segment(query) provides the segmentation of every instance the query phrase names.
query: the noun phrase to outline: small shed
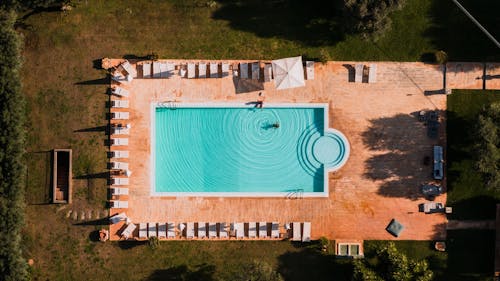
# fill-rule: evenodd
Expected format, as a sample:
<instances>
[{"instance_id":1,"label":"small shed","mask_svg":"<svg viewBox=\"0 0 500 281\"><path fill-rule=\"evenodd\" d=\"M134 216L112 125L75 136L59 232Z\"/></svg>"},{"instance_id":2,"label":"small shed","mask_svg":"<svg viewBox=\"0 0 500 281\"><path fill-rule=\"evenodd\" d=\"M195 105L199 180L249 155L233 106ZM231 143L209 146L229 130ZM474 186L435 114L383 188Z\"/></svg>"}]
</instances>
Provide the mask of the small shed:
<instances>
[{"instance_id":1,"label":"small shed","mask_svg":"<svg viewBox=\"0 0 500 281\"><path fill-rule=\"evenodd\" d=\"M52 166L53 171L52 180L52 203L71 203L72 193L72 149L53 149Z\"/></svg>"}]
</instances>

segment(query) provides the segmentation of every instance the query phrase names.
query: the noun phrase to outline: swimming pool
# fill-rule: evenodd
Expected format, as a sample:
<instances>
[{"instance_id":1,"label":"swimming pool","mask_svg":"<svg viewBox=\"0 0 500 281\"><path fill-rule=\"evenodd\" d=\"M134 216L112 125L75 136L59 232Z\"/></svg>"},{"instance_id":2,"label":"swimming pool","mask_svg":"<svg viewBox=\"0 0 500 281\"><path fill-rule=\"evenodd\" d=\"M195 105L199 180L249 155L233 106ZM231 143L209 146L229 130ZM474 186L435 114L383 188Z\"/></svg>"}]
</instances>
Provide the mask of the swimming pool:
<instances>
[{"instance_id":1,"label":"swimming pool","mask_svg":"<svg viewBox=\"0 0 500 281\"><path fill-rule=\"evenodd\" d=\"M152 104L152 133L151 138L152 164L151 191L153 196L205 196L264 197L289 196L322 197L328 196L328 171L338 170L347 160L349 153L349 145L344 135L336 130L328 128L328 104L267 104L263 109L243 104Z\"/></svg>"}]
</instances>

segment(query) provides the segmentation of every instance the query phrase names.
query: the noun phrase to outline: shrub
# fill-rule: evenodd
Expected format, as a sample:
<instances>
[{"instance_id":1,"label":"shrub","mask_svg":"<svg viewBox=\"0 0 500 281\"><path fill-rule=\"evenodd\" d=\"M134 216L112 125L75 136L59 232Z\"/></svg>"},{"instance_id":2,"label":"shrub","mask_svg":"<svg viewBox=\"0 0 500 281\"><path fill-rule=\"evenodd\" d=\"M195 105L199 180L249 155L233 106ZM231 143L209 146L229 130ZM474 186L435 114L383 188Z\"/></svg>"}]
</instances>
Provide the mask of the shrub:
<instances>
[{"instance_id":1,"label":"shrub","mask_svg":"<svg viewBox=\"0 0 500 281\"><path fill-rule=\"evenodd\" d=\"M151 249L154 250L158 248L159 246L159 239L156 237L150 237L148 242Z\"/></svg>"},{"instance_id":2,"label":"shrub","mask_svg":"<svg viewBox=\"0 0 500 281\"><path fill-rule=\"evenodd\" d=\"M448 57L447 53L441 50L435 52L435 59L437 63L442 64L446 64L448 61Z\"/></svg>"}]
</instances>

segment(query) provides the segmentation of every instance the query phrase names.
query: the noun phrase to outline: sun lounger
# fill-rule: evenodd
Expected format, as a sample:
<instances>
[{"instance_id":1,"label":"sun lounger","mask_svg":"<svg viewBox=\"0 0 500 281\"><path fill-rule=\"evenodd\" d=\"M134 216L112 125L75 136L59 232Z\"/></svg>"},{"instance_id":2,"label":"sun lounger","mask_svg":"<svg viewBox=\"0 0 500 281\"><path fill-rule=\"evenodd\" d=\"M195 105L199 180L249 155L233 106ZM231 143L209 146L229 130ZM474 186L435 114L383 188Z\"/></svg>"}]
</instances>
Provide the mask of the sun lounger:
<instances>
[{"instance_id":1,"label":"sun lounger","mask_svg":"<svg viewBox=\"0 0 500 281\"><path fill-rule=\"evenodd\" d=\"M117 87L112 88L111 92L113 93L111 94L117 95L123 97L129 97L130 93L129 91L121 87L115 86Z\"/></svg>"},{"instance_id":2,"label":"sun lounger","mask_svg":"<svg viewBox=\"0 0 500 281\"><path fill-rule=\"evenodd\" d=\"M111 145L116 146L124 146L128 145L128 138L112 138L111 141Z\"/></svg>"},{"instance_id":3,"label":"sun lounger","mask_svg":"<svg viewBox=\"0 0 500 281\"><path fill-rule=\"evenodd\" d=\"M135 68L127 61L123 61L120 66L123 68L123 69L128 75L129 76L133 78L137 77L137 72Z\"/></svg>"},{"instance_id":4,"label":"sun lounger","mask_svg":"<svg viewBox=\"0 0 500 281\"><path fill-rule=\"evenodd\" d=\"M218 63L212 62L210 64L210 78L219 78L218 65Z\"/></svg>"},{"instance_id":5,"label":"sun lounger","mask_svg":"<svg viewBox=\"0 0 500 281\"><path fill-rule=\"evenodd\" d=\"M246 63L240 63L240 78L243 79L248 79L248 64Z\"/></svg>"},{"instance_id":6,"label":"sun lounger","mask_svg":"<svg viewBox=\"0 0 500 281\"><path fill-rule=\"evenodd\" d=\"M128 108L129 106L129 101L127 100L112 100L111 103L111 107L114 108Z\"/></svg>"},{"instance_id":7,"label":"sun lounger","mask_svg":"<svg viewBox=\"0 0 500 281\"><path fill-rule=\"evenodd\" d=\"M227 238L228 236L226 229L226 223L219 223L219 238Z\"/></svg>"},{"instance_id":8,"label":"sun lounger","mask_svg":"<svg viewBox=\"0 0 500 281\"><path fill-rule=\"evenodd\" d=\"M267 235L267 223L265 222L259 222L259 238L265 238L269 237Z\"/></svg>"},{"instance_id":9,"label":"sun lounger","mask_svg":"<svg viewBox=\"0 0 500 281\"><path fill-rule=\"evenodd\" d=\"M129 158L129 151L119 150L115 150L117 151L111 151L110 156L111 154L111 158Z\"/></svg>"},{"instance_id":10,"label":"sun lounger","mask_svg":"<svg viewBox=\"0 0 500 281\"><path fill-rule=\"evenodd\" d=\"M256 62L251 64L252 72L252 79L255 80L259 80L260 78L260 63Z\"/></svg>"},{"instance_id":11,"label":"sun lounger","mask_svg":"<svg viewBox=\"0 0 500 281\"><path fill-rule=\"evenodd\" d=\"M110 201L110 207L113 208L128 208L128 201L124 201L116 200L114 201Z\"/></svg>"},{"instance_id":12,"label":"sun lounger","mask_svg":"<svg viewBox=\"0 0 500 281\"><path fill-rule=\"evenodd\" d=\"M442 203L430 202L422 204L421 205L421 211L425 212L426 214L437 213L442 213L445 211L444 207Z\"/></svg>"},{"instance_id":13,"label":"sun lounger","mask_svg":"<svg viewBox=\"0 0 500 281\"><path fill-rule=\"evenodd\" d=\"M314 80L314 61L306 61L306 79L309 80Z\"/></svg>"},{"instance_id":14,"label":"sun lounger","mask_svg":"<svg viewBox=\"0 0 500 281\"><path fill-rule=\"evenodd\" d=\"M292 227L293 234L292 239L292 241L301 241L301 226L299 222L293 222Z\"/></svg>"},{"instance_id":15,"label":"sun lounger","mask_svg":"<svg viewBox=\"0 0 500 281\"><path fill-rule=\"evenodd\" d=\"M242 223L233 223L233 230L237 239L243 238L244 236L244 224Z\"/></svg>"},{"instance_id":16,"label":"sun lounger","mask_svg":"<svg viewBox=\"0 0 500 281\"><path fill-rule=\"evenodd\" d=\"M377 80L377 65L375 64L370 64L369 66L368 83L375 83Z\"/></svg>"},{"instance_id":17,"label":"sun lounger","mask_svg":"<svg viewBox=\"0 0 500 281\"><path fill-rule=\"evenodd\" d=\"M209 232L208 237L211 238L216 238L217 236L217 234L216 223L210 222L209 225L209 230L208 228Z\"/></svg>"},{"instance_id":18,"label":"sun lounger","mask_svg":"<svg viewBox=\"0 0 500 281\"><path fill-rule=\"evenodd\" d=\"M128 195L129 193L129 189L124 187L113 187L115 188L111 188L111 194L114 195Z\"/></svg>"},{"instance_id":19,"label":"sun lounger","mask_svg":"<svg viewBox=\"0 0 500 281\"><path fill-rule=\"evenodd\" d=\"M147 237L147 223L140 223L139 226L139 238L142 239L146 239Z\"/></svg>"},{"instance_id":20,"label":"sun lounger","mask_svg":"<svg viewBox=\"0 0 500 281\"><path fill-rule=\"evenodd\" d=\"M227 77L229 74L229 64L227 63L222 63L222 77Z\"/></svg>"},{"instance_id":21,"label":"sun lounger","mask_svg":"<svg viewBox=\"0 0 500 281\"><path fill-rule=\"evenodd\" d=\"M121 120L128 120L129 118L129 112L113 112L112 114L111 112L112 119Z\"/></svg>"},{"instance_id":22,"label":"sun lounger","mask_svg":"<svg viewBox=\"0 0 500 281\"><path fill-rule=\"evenodd\" d=\"M129 135L130 133L130 128L126 127L112 127L111 130L111 134L114 135Z\"/></svg>"},{"instance_id":23,"label":"sun lounger","mask_svg":"<svg viewBox=\"0 0 500 281\"><path fill-rule=\"evenodd\" d=\"M182 78L186 78L187 71L185 66L184 65L180 65L179 70L179 76Z\"/></svg>"},{"instance_id":24,"label":"sun lounger","mask_svg":"<svg viewBox=\"0 0 500 281\"><path fill-rule=\"evenodd\" d=\"M154 62L153 63L153 78L160 78L161 76L160 63L156 61Z\"/></svg>"},{"instance_id":25,"label":"sun lounger","mask_svg":"<svg viewBox=\"0 0 500 281\"><path fill-rule=\"evenodd\" d=\"M148 223L148 238L155 237L157 237L157 227L156 223L150 223L152 222Z\"/></svg>"},{"instance_id":26,"label":"sun lounger","mask_svg":"<svg viewBox=\"0 0 500 281\"><path fill-rule=\"evenodd\" d=\"M142 63L143 78L151 78L151 64L149 63L144 63L143 65Z\"/></svg>"},{"instance_id":27,"label":"sun lounger","mask_svg":"<svg viewBox=\"0 0 500 281\"><path fill-rule=\"evenodd\" d=\"M125 221L127 218L126 214L123 211L122 213L116 214L110 217L109 220L110 224L115 224L121 221Z\"/></svg>"},{"instance_id":28,"label":"sun lounger","mask_svg":"<svg viewBox=\"0 0 500 281\"><path fill-rule=\"evenodd\" d=\"M271 238L279 238L279 223L277 222L272 222L271 234Z\"/></svg>"},{"instance_id":29,"label":"sun lounger","mask_svg":"<svg viewBox=\"0 0 500 281\"><path fill-rule=\"evenodd\" d=\"M311 230L311 223L309 222L304 222L303 225L302 242L310 242Z\"/></svg>"},{"instance_id":30,"label":"sun lounger","mask_svg":"<svg viewBox=\"0 0 500 281\"><path fill-rule=\"evenodd\" d=\"M433 175L434 179L438 179L439 180L443 179L443 161L444 163L443 154L443 147L441 146L435 146L433 147L434 157L434 170Z\"/></svg>"},{"instance_id":31,"label":"sun lounger","mask_svg":"<svg viewBox=\"0 0 500 281\"><path fill-rule=\"evenodd\" d=\"M207 71L207 67L206 63L202 62L201 61L198 65L198 77L200 78L204 78L208 77L206 75Z\"/></svg>"},{"instance_id":32,"label":"sun lounger","mask_svg":"<svg viewBox=\"0 0 500 281\"><path fill-rule=\"evenodd\" d=\"M161 62L159 66L160 70L160 77L163 78L167 78L168 76L167 63L163 62Z\"/></svg>"},{"instance_id":33,"label":"sun lounger","mask_svg":"<svg viewBox=\"0 0 500 281\"><path fill-rule=\"evenodd\" d=\"M265 64L264 67L264 82L270 82L272 79L272 64Z\"/></svg>"},{"instance_id":34,"label":"sun lounger","mask_svg":"<svg viewBox=\"0 0 500 281\"><path fill-rule=\"evenodd\" d=\"M170 222L169 224L168 222L167 234L167 238L175 238L176 234L175 233L175 223Z\"/></svg>"},{"instance_id":35,"label":"sun lounger","mask_svg":"<svg viewBox=\"0 0 500 281\"><path fill-rule=\"evenodd\" d=\"M355 67L355 82L357 82L361 83L362 81L364 65L362 64L356 64Z\"/></svg>"},{"instance_id":36,"label":"sun lounger","mask_svg":"<svg viewBox=\"0 0 500 281\"><path fill-rule=\"evenodd\" d=\"M128 170L128 166L129 167L128 163L124 162L113 161L109 163L111 164L110 165L111 169L124 170Z\"/></svg>"},{"instance_id":37,"label":"sun lounger","mask_svg":"<svg viewBox=\"0 0 500 281\"><path fill-rule=\"evenodd\" d=\"M198 222L198 238L205 238L206 236L206 223L204 222Z\"/></svg>"},{"instance_id":38,"label":"sun lounger","mask_svg":"<svg viewBox=\"0 0 500 281\"><path fill-rule=\"evenodd\" d=\"M128 185L129 183L129 179L127 178L112 178L111 181L111 185Z\"/></svg>"},{"instance_id":39,"label":"sun lounger","mask_svg":"<svg viewBox=\"0 0 500 281\"><path fill-rule=\"evenodd\" d=\"M130 222L122 232L121 235L122 238L127 239L131 237L132 237L134 230L138 227L135 224L131 223Z\"/></svg>"},{"instance_id":40,"label":"sun lounger","mask_svg":"<svg viewBox=\"0 0 500 281\"><path fill-rule=\"evenodd\" d=\"M166 223L159 223L158 226L158 238L163 239L167 238L167 227Z\"/></svg>"},{"instance_id":41,"label":"sun lounger","mask_svg":"<svg viewBox=\"0 0 500 281\"><path fill-rule=\"evenodd\" d=\"M172 62L167 62L166 65L166 72L167 70L166 77L168 78L174 75L175 69L175 64Z\"/></svg>"},{"instance_id":42,"label":"sun lounger","mask_svg":"<svg viewBox=\"0 0 500 281\"><path fill-rule=\"evenodd\" d=\"M256 228L256 222L252 222L248 223L248 237L251 238L256 238L257 235L256 230L257 226Z\"/></svg>"},{"instance_id":43,"label":"sun lounger","mask_svg":"<svg viewBox=\"0 0 500 281\"><path fill-rule=\"evenodd\" d=\"M195 234L194 227L194 223L192 222L188 222L186 225L186 238L190 239L194 238Z\"/></svg>"},{"instance_id":44,"label":"sun lounger","mask_svg":"<svg viewBox=\"0 0 500 281\"><path fill-rule=\"evenodd\" d=\"M129 76L123 74L122 72L118 71L114 71L111 75L111 79L121 84L122 83L129 82L132 80L129 77Z\"/></svg>"},{"instance_id":45,"label":"sun lounger","mask_svg":"<svg viewBox=\"0 0 500 281\"><path fill-rule=\"evenodd\" d=\"M188 63L187 66L187 78L195 78L195 64L193 63Z\"/></svg>"}]
</instances>

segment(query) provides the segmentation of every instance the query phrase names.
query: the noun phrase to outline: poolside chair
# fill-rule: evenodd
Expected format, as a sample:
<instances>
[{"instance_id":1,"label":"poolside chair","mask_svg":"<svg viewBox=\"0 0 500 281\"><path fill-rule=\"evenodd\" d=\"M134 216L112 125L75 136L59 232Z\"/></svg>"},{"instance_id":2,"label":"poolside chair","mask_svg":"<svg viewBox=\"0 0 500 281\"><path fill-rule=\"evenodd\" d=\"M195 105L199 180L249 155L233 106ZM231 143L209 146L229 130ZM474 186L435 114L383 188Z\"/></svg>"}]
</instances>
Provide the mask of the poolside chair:
<instances>
[{"instance_id":1,"label":"poolside chair","mask_svg":"<svg viewBox=\"0 0 500 281\"><path fill-rule=\"evenodd\" d=\"M244 237L244 224L242 223L233 223L232 225L232 229L234 232L237 239L240 239Z\"/></svg>"},{"instance_id":2,"label":"poolside chair","mask_svg":"<svg viewBox=\"0 0 500 281\"><path fill-rule=\"evenodd\" d=\"M304 222L303 224L302 241L303 242L309 242L312 240L310 239L311 233L311 223L309 222Z\"/></svg>"},{"instance_id":3,"label":"poolside chair","mask_svg":"<svg viewBox=\"0 0 500 281\"><path fill-rule=\"evenodd\" d=\"M251 71L252 79L255 80L259 80L260 78L260 64L259 62L255 62L251 64L252 73Z\"/></svg>"},{"instance_id":4,"label":"poolside chair","mask_svg":"<svg viewBox=\"0 0 500 281\"><path fill-rule=\"evenodd\" d=\"M128 170L129 164L125 162L113 161L111 162L110 163L110 169L123 170Z\"/></svg>"},{"instance_id":5,"label":"poolside chair","mask_svg":"<svg viewBox=\"0 0 500 281\"><path fill-rule=\"evenodd\" d=\"M205 78L207 77L206 73L207 75L207 67L206 63L202 62L201 61L198 65L198 77L201 78Z\"/></svg>"},{"instance_id":6,"label":"poolside chair","mask_svg":"<svg viewBox=\"0 0 500 281\"><path fill-rule=\"evenodd\" d=\"M163 62L161 62L159 66L160 70L160 77L163 78L167 78L168 76L167 63Z\"/></svg>"},{"instance_id":7,"label":"poolside chair","mask_svg":"<svg viewBox=\"0 0 500 281\"><path fill-rule=\"evenodd\" d=\"M151 64L149 63L143 63L142 66L143 78L151 78Z\"/></svg>"},{"instance_id":8,"label":"poolside chair","mask_svg":"<svg viewBox=\"0 0 500 281\"><path fill-rule=\"evenodd\" d=\"M248 227L248 237L251 238L256 238L257 235L256 231L257 227L256 226L256 222L249 222Z\"/></svg>"},{"instance_id":9,"label":"poolside chair","mask_svg":"<svg viewBox=\"0 0 500 281\"><path fill-rule=\"evenodd\" d=\"M111 89L111 93L118 96L123 97L129 97L130 93L129 91L121 87L117 86Z\"/></svg>"},{"instance_id":10,"label":"poolside chair","mask_svg":"<svg viewBox=\"0 0 500 281\"><path fill-rule=\"evenodd\" d=\"M161 77L160 64L159 62L155 61L153 63L153 78L159 78Z\"/></svg>"},{"instance_id":11,"label":"poolside chair","mask_svg":"<svg viewBox=\"0 0 500 281\"><path fill-rule=\"evenodd\" d=\"M111 145L116 146L124 146L128 145L128 138L112 138L111 141Z\"/></svg>"},{"instance_id":12,"label":"poolside chair","mask_svg":"<svg viewBox=\"0 0 500 281\"><path fill-rule=\"evenodd\" d=\"M129 112L115 112L111 113L112 120L113 119L120 120L128 120L129 118Z\"/></svg>"},{"instance_id":13,"label":"poolside chair","mask_svg":"<svg viewBox=\"0 0 500 281\"><path fill-rule=\"evenodd\" d=\"M210 64L210 70L209 68L210 74L210 78L219 78L218 65L218 63L212 62Z\"/></svg>"},{"instance_id":14,"label":"poolside chair","mask_svg":"<svg viewBox=\"0 0 500 281\"><path fill-rule=\"evenodd\" d=\"M356 64L355 67L355 82L363 83L362 82L363 73L364 65L362 64Z\"/></svg>"},{"instance_id":15,"label":"poolside chair","mask_svg":"<svg viewBox=\"0 0 500 281\"><path fill-rule=\"evenodd\" d=\"M129 179L127 178L112 178L111 181L111 185L129 185Z\"/></svg>"},{"instance_id":16,"label":"poolside chair","mask_svg":"<svg viewBox=\"0 0 500 281\"><path fill-rule=\"evenodd\" d=\"M146 239L147 237L147 223L140 223L139 226L139 239Z\"/></svg>"},{"instance_id":17,"label":"poolside chair","mask_svg":"<svg viewBox=\"0 0 500 281\"><path fill-rule=\"evenodd\" d=\"M271 234L271 238L279 238L279 223L277 222L272 222Z\"/></svg>"},{"instance_id":18,"label":"poolside chair","mask_svg":"<svg viewBox=\"0 0 500 281\"><path fill-rule=\"evenodd\" d=\"M129 151L119 150L114 150L116 151L111 151L110 153L110 157L113 158L129 158Z\"/></svg>"},{"instance_id":19,"label":"poolside chair","mask_svg":"<svg viewBox=\"0 0 500 281\"><path fill-rule=\"evenodd\" d=\"M223 64L222 62L222 77L227 77L229 74L229 63L224 62Z\"/></svg>"},{"instance_id":20,"label":"poolside chair","mask_svg":"<svg viewBox=\"0 0 500 281\"><path fill-rule=\"evenodd\" d=\"M265 64L264 67L264 82L270 82L272 79L272 64Z\"/></svg>"},{"instance_id":21,"label":"poolside chair","mask_svg":"<svg viewBox=\"0 0 500 281\"><path fill-rule=\"evenodd\" d=\"M265 222L259 222L259 238L265 238L269 237L267 235L267 223Z\"/></svg>"},{"instance_id":22,"label":"poolside chair","mask_svg":"<svg viewBox=\"0 0 500 281\"><path fill-rule=\"evenodd\" d=\"M135 224L131 223L130 222L122 232L121 235L122 238L127 239L131 237L132 237L134 230L138 227Z\"/></svg>"},{"instance_id":23,"label":"poolside chair","mask_svg":"<svg viewBox=\"0 0 500 281\"><path fill-rule=\"evenodd\" d=\"M115 201L110 201L110 208L128 208L128 201L127 201L113 200Z\"/></svg>"},{"instance_id":24,"label":"poolside chair","mask_svg":"<svg viewBox=\"0 0 500 281\"><path fill-rule=\"evenodd\" d=\"M110 217L109 220L110 224L115 224L121 221L125 221L127 218L126 214L123 212L116 214Z\"/></svg>"},{"instance_id":25,"label":"poolside chair","mask_svg":"<svg viewBox=\"0 0 500 281\"><path fill-rule=\"evenodd\" d=\"M126 60L127 61L122 62L121 65L120 65L123 70L127 73L129 77L133 78L137 77L137 72L135 68Z\"/></svg>"},{"instance_id":26,"label":"poolside chair","mask_svg":"<svg viewBox=\"0 0 500 281\"><path fill-rule=\"evenodd\" d=\"M198 222L198 228L197 230L198 238L205 238L206 236L206 231L207 231L206 227L206 223L204 222Z\"/></svg>"},{"instance_id":27,"label":"poolside chair","mask_svg":"<svg viewBox=\"0 0 500 281\"><path fill-rule=\"evenodd\" d=\"M175 64L172 62L167 62L166 65L166 77L169 78L174 75L175 69Z\"/></svg>"},{"instance_id":28,"label":"poolside chair","mask_svg":"<svg viewBox=\"0 0 500 281\"><path fill-rule=\"evenodd\" d=\"M155 223L150 223L152 222L148 223L148 238L155 237L157 237L157 224Z\"/></svg>"},{"instance_id":29,"label":"poolside chair","mask_svg":"<svg viewBox=\"0 0 500 281\"><path fill-rule=\"evenodd\" d=\"M443 179L443 161L444 163L443 154L443 147L441 146L434 146L433 148L434 162L434 170L433 175L434 179L438 179L439 180Z\"/></svg>"},{"instance_id":30,"label":"poolside chair","mask_svg":"<svg viewBox=\"0 0 500 281\"><path fill-rule=\"evenodd\" d=\"M114 108L128 108L129 106L129 101L127 100L112 100L111 103L111 107Z\"/></svg>"},{"instance_id":31,"label":"poolside chair","mask_svg":"<svg viewBox=\"0 0 500 281\"><path fill-rule=\"evenodd\" d=\"M222 222L224 223L219 223L219 238L228 238L228 234L226 230L226 223Z\"/></svg>"},{"instance_id":32,"label":"poolside chair","mask_svg":"<svg viewBox=\"0 0 500 281\"><path fill-rule=\"evenodd\" d=\"M192 79L190 78L195 78L195 64L193 63L188 63L187 66L187 78Z\"/></svg>"},{"instance_id":33,"label":"poolside chair","mask_svg":"<svg viewBox=\"0 0 500 281\"><path fill-rule=\"evenodd\" d=\"M182 78L186 78L187 71L184 65L180 65L179 68L179 76Z\"/></svg>"},{"instance_id":34,"label":"poolside chair","mask_svg":"<svg viewBox=\"0 0 500 281\"><path fill-rule=\"evenodd\" d=\"M191 239L193 239L195 237L194 222L187 222L186 227L186 238Z\"/></svg>"},{"instance_id":35,"label":"poolside chair","mask_svg":"<svg viewBox=\"0 0 500 281\"><path fill-rule=\"evenodd\" d=\"M369 67L368 79L368 83L375 83L377 80L377 65L375 64L370 64Z\"/></svg>"},{"instance_id":36,"label":"poolside chair","mask_svg":"<svg viewBox=\"0 0 500 281\"><path fill-rule=\"evenodd\" d=\"M211 238L216 238L217 236L217 232L216 223L210 222L209 224L208 233L208 237Z\"/></svg>"},{"instance_id":37,"label":"poolside chair","mask_svg":"<svg viewBox=\"0 0 500 281\"><path fill-rule=\"evenodd\" d=\"M292 241L301 241L301 224L298 222L293 222L292 225L292 229L293 233L292 237Z\"/></svg>"},{"instance_id":38,"label":"poolside chair","mask_svg":"<svg viewBox=\"0 0 500 281\"><path fill-rule=\"evenodd\" d=\"M166 223L159 223L158 226L158 238L161 239L166 239L167 237L167 227Z\"/></svg>"},{"instance_id":39,"label":"poolside chair","mask_svg":"<svg viewBox=\"0 0 500 281\"><path fill-rule=\"evenodd\" d=\"M240 63L240 78L243 79L248 79L248 64L246 63Z\"/></svg>"},{"instance_id":40,"label":"poolside chair","mask_svg":"<svg viewBox=\"0 0 500 281\"><path fill-rule=\"evenodd\" d=\"M117 196L122 195L128 195L129 193L129 189L124 187L114 187L109 189L111 189L111 195Z\"/></svg>"},{"instance_id":41,"label":"poolside chair","mask_svg":"<svg viewBox=\"0 0 500 281\"><path fill-rule=\"evenodd\" d=\"M168 222L167 231L167 238L175 238L176 234L175 233L175 223L171 222L169 224Z\"/></svg>"},{"instance_id":42,"label":"poolside chair","mask_svg":"<svg viewBox=\"0 0 500 281\"><path fill-rule=\"evenodd\" d=\"M125 75L120 71L113 71L111 74L111 79L119 83L129 82L126 75Z\"/></svg>"},{"instance_id":43,"label":"poolside chair","mask_svg":"<svg viewBox=\"0 0 500 281\"><path fill-rule=\"evenodd\" d=\"M309 80L314 80L314 61L306 61L306 79Z\"/></svg>"},{"instance_id":44,"label":"poolside chair","mask_svg":"<svg viewBox=\"0 0 500 281\"><path fill-rule=\"evenodd\" d=\"M111 134L114 135L129 135L130 133L130 128L126 127L112 127L111 130Z\"/></svg>"}]
</instances>

